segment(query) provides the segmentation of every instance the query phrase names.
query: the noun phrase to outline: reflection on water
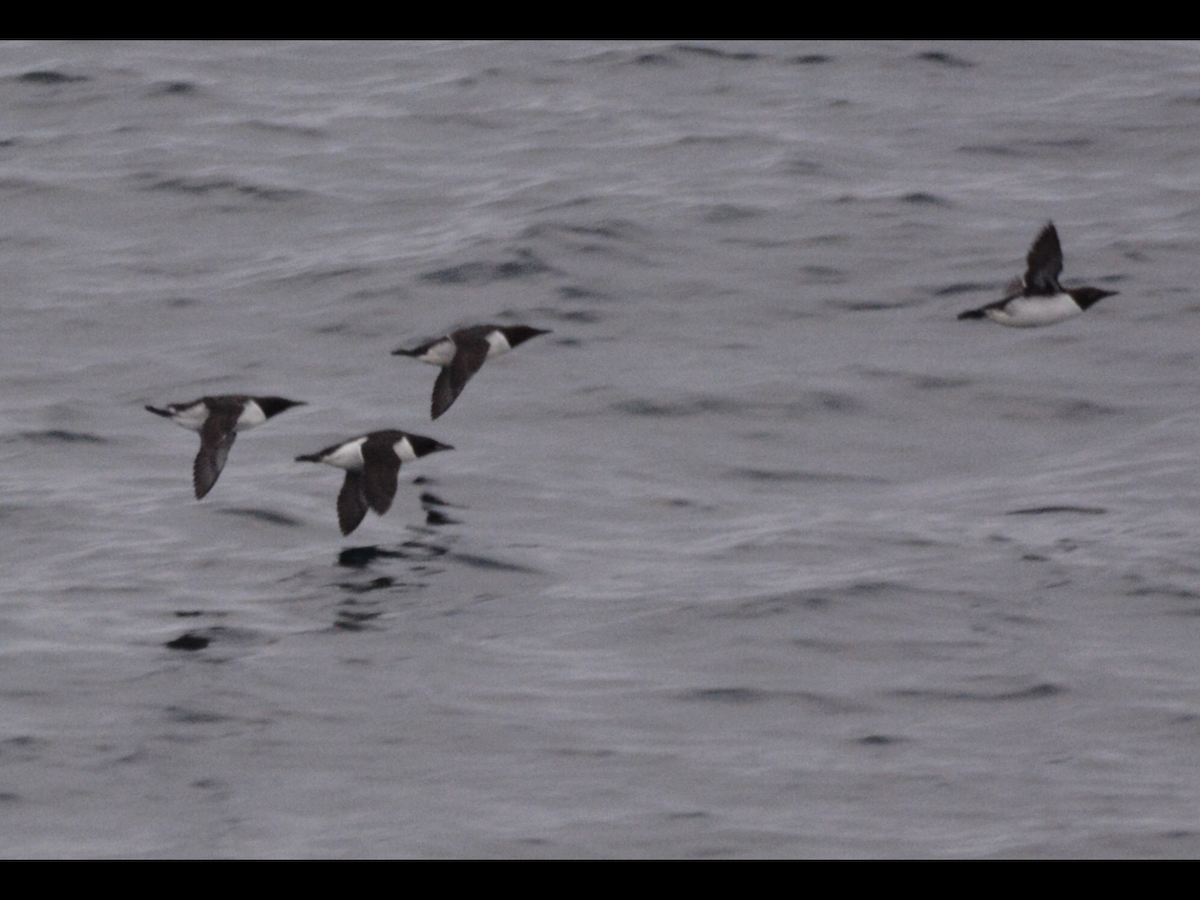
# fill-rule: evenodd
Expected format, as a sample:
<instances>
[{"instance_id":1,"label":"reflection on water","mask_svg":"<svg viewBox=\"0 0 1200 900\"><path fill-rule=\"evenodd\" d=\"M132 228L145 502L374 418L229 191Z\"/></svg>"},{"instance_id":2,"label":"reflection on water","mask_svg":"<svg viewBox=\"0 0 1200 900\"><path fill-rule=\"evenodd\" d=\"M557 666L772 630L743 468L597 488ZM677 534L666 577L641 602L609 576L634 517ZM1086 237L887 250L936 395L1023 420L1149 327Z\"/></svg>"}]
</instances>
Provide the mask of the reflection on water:
<instances>
[{"instance_id":1,"label":"reflection on water","mask_svg":"<svg viewBox=\"0 0 1200 900\"><path fill-rule=\"evenodd\" d=\"M432 578L445 570L428 563L446 556L449 547L431 538L414 538L394 547L371 545L345 549L338 554L338 565L358 572L364 576L339 581L335 584L345 595L336 605L334 627L350 631L361 631L370 627L370 623L385 613L392 602L399 596L421 591L428 587ZM393 574L377 574L379 567L393 570Z\"/></svg>"},{"instance_id":2,"label":"reflection on water","mask_svg":"<svg viewBox=\"0 0 1200 900\"><path fill-rule=\"evenodd\" d=\"M392 548L375 545L362 546L347 548L338 553L337 564L344 567L356 569L364 568L378 560L394 559L427 561L442 556L448 552L448 548L435 543L418 540L410 540Z\"/></svg>"},{"instance_id":3,"label":"reflection on water","mask_svg":"<svg viewBox=\"0 0 1200 900\"><path fill-rule=\"evenodd\" d=\"M426 491L420 495L420 503L426 514L426 527L437 527L462 523L458 520L452 518L443 510L451 505L432 492Z\"/></svg>"}]
</instances>

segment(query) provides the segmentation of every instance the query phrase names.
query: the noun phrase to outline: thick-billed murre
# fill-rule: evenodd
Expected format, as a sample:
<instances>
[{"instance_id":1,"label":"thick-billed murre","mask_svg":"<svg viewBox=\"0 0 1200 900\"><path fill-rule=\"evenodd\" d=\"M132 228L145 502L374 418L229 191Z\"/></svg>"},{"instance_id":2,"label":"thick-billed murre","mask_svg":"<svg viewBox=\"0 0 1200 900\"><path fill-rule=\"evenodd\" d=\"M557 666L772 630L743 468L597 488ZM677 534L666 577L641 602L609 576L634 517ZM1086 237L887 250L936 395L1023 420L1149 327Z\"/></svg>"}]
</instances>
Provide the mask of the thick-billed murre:
<instances>
[{"instance_id":1,"label":"thick-billed murre","mask_svg":"<svg viewBox=\"0 0 1200 900\"><path fill-rule=\"evenodd\" d=\"M209 492L219 477L238 432L258 426L279 413L305 403L275 396L255 397L244 395L205 396L187 403L172 403L161 409L147 405L146 409L154 414L170 419L180 426L200 433L201 445L193 467L193 482L196 499L201 499Z\"/></svg>"},{"instance_id":2,"label":"thick-billed murre","mask_svg":"<svg viewBox=\"0 0 1200 900\"><path fill-rule=\"evenodd\" d=\"M435 420L450 408L467 383L487 360L503 353L536 336L551 332L523 325L511 326L479 325L461 329L412 349L396 349L392 354L412 357L441 368L433 389L431 405L431 418Z\"/></svg>"},{"instance_id":3,"label":"thick-billed murre","mask_svg":"<svg viewBox=\"0 0 1200 900\"><path fill-rule=\"evenodd\" d=\"M1081 313L1102 299L1119 293L1092 287L1064 289L1057 280L1063 269L1063 255L1055 226L1050 221L1041 231L1031 246L1027 256L1027 270L1023 278L1013 281L1003 299L959 314L958 319L989 319L1000 324L1012 327L1034 327L1054 324Z\"/></svg>"},{"instance_id":4,"label":"thick-billed murre","mask_svg":"<svg viewBox=\"0 0 1200 900\"><path fill-rule=\"evenodd\" d=\"M339 525L344 536L358 528L369 507L382 516L390 508L398 487L398 475L402 462L411 462L428 454L453 448L434 439L397 430L380 430L333 445L316 453L296 457L296 461L323 463L345 470L346 474L337 502Z\"/></svg>"}]
</instances>

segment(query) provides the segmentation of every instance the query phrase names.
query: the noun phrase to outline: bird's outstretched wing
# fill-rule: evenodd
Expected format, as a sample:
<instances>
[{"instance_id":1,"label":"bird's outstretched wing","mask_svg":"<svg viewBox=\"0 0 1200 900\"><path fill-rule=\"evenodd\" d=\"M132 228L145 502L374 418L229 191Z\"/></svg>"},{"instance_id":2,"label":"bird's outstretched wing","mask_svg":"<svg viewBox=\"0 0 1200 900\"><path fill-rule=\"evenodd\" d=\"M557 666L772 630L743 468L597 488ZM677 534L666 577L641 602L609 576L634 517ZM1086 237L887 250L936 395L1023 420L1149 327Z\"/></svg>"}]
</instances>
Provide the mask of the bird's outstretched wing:
<instances>
[{"instance_id":1,"label":"bird's outstretched wing","mask_svg":"<svg viewBox=\"0 0 1200 900\"><path fill-rule=\"evenodd\" d=\"M339 524L343 535L348 535L355 530L364 518L369 506L364 488L364 480L362 471L348 470L341 490L339 494L337 504Z\"/></svg>"},{"instance_id":2,"label":"bird's outstretched wing","mask_svg":"<svg viewBox=\"0 0 1200 900\"><path fill-rule=\"evenodd\" d=\"M1031 246L1027 256L1027 269L1024 280L1026 291L1031 295L1052 295L1062 292L1058 280L1063 268L1063 256L1057 232L1053 223L1048 223L1039 234Z\"/></svg>"},{"instance_id":3,"label":"bird's outstretched wing","mask_svg":"<svg viewBox=\"0 0 1200 900\"><path fill-rule=\"evenodd\" d=\"M194 461L193 472L194 493L197 499L202 499L214 486L227 461L229 451L236 438L235 426L238 414L214 411L209 414L200 431L201 442L200 449Z\"/></svg>"},{"instance_id":4,"label":"bird's outstretched wing","mask_svg":"<svg viewBox=\"0 0 1200 900\"><path fill-rule=\"evenodd\" d=\"M454 358L449 365L442 368L434 385L431 407L431 418L435 420L450 408L468 382L482 366L489 352L489 344L485 338L480 337L476 339L461 339L457 341L457 348Z\"/></svg>"},{"instance_id":5,"label":"bird's outstretched wing","mask_svg":"<svg viewBox=\"0 0 1200 900\"><path fill-rule=\"evenodd\" d=\"M398 474L401 464L393 445L386 443L380 445L368 442L363 446L364 468L364 494L369 505L379 515L385 514L391 506L398 487Z\"/></svg>"}]
</instances>

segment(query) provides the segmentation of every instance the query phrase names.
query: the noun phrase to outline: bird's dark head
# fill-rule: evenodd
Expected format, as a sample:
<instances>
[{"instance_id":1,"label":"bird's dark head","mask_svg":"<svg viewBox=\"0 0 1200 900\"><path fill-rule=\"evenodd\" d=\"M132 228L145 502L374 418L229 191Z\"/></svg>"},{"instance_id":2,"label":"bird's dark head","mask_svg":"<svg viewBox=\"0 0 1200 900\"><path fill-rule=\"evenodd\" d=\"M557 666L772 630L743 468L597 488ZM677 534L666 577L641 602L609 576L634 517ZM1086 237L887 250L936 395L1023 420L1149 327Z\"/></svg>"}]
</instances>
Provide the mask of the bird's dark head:
<instances>
[{"instance_id":1,"label":"bird's dark head","mask_svg":"<svg viewBox=\"0 0 1200 900\"><path fill-rule=\"evenodd\" d=\"M1099 301L1106 297L1117 295L1119 292L1105 290L1093 287L1084 287L1068 291L1081 309L1085 310Z\"/></svg>"},{"instance_id":2,"label":"bird's dark head","mask_svg":"<svg viewBox=\"0 0 1200 900\"><path fill-rule=\"evenodd\" d=\"M425 436L410 434L406 435L409 444L412 446L414 454L419 458L434 452L451 450L455 447Z\"/></svg>"},{"instance_id":3,"label":"bird's dark head","mask_svg":"<svg viewBox=\"0 0 1200 900\"><path fill-rule=\"evenodd\" d=\"M524 325L518 325L516 326L506 326L502 330L510 346L514 348L530 339L543 334L551 333L550 330L539 329Z\"/></svg>"},{"instance_id":4,"label":"bird's dark head","mask_svg":"<svg viewBox=\"0 0 1200 900\"><path fill-rule=\"evenodd\" d=\"M276 396L255 397L254 399L268 419L292 407L307 404L302 401L294 401L284 398Z\"/></svg>"}]
</instances>

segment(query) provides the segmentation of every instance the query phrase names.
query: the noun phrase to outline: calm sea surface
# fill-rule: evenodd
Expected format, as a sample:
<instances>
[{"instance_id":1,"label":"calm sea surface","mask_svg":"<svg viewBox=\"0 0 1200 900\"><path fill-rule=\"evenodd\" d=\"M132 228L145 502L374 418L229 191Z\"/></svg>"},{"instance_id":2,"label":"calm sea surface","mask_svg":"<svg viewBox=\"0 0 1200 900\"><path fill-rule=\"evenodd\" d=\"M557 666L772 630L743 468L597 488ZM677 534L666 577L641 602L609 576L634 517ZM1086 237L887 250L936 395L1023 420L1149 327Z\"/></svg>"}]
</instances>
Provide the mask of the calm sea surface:
<instances>
[{"instance_id":1,"label":"calm sea surface","mask_svg":"<svg viewBox=\"0 0 1200 900\"><path fill-rule=\"evenodd\" d=\"M1200 295L1200 44L1107 44L108 44L1 43L0 61L0 856L758 857L1200 856ZM393 509L342 539L334 510L342 473L293 458L380 427L413 430L457 447L404 467ZM1064 282L1120 291L1078 319L1030 332L954 317L999 296L1045 221L1055 221L1065 250ZM239 438L217 487L200 503L190 489L197 438L142 409L217 393L279 394L308 403ZM485 366L444 418L428 421L434 370L389 351L476 322L528 323L554 331Z\"/></svg>"}]
</instances>

